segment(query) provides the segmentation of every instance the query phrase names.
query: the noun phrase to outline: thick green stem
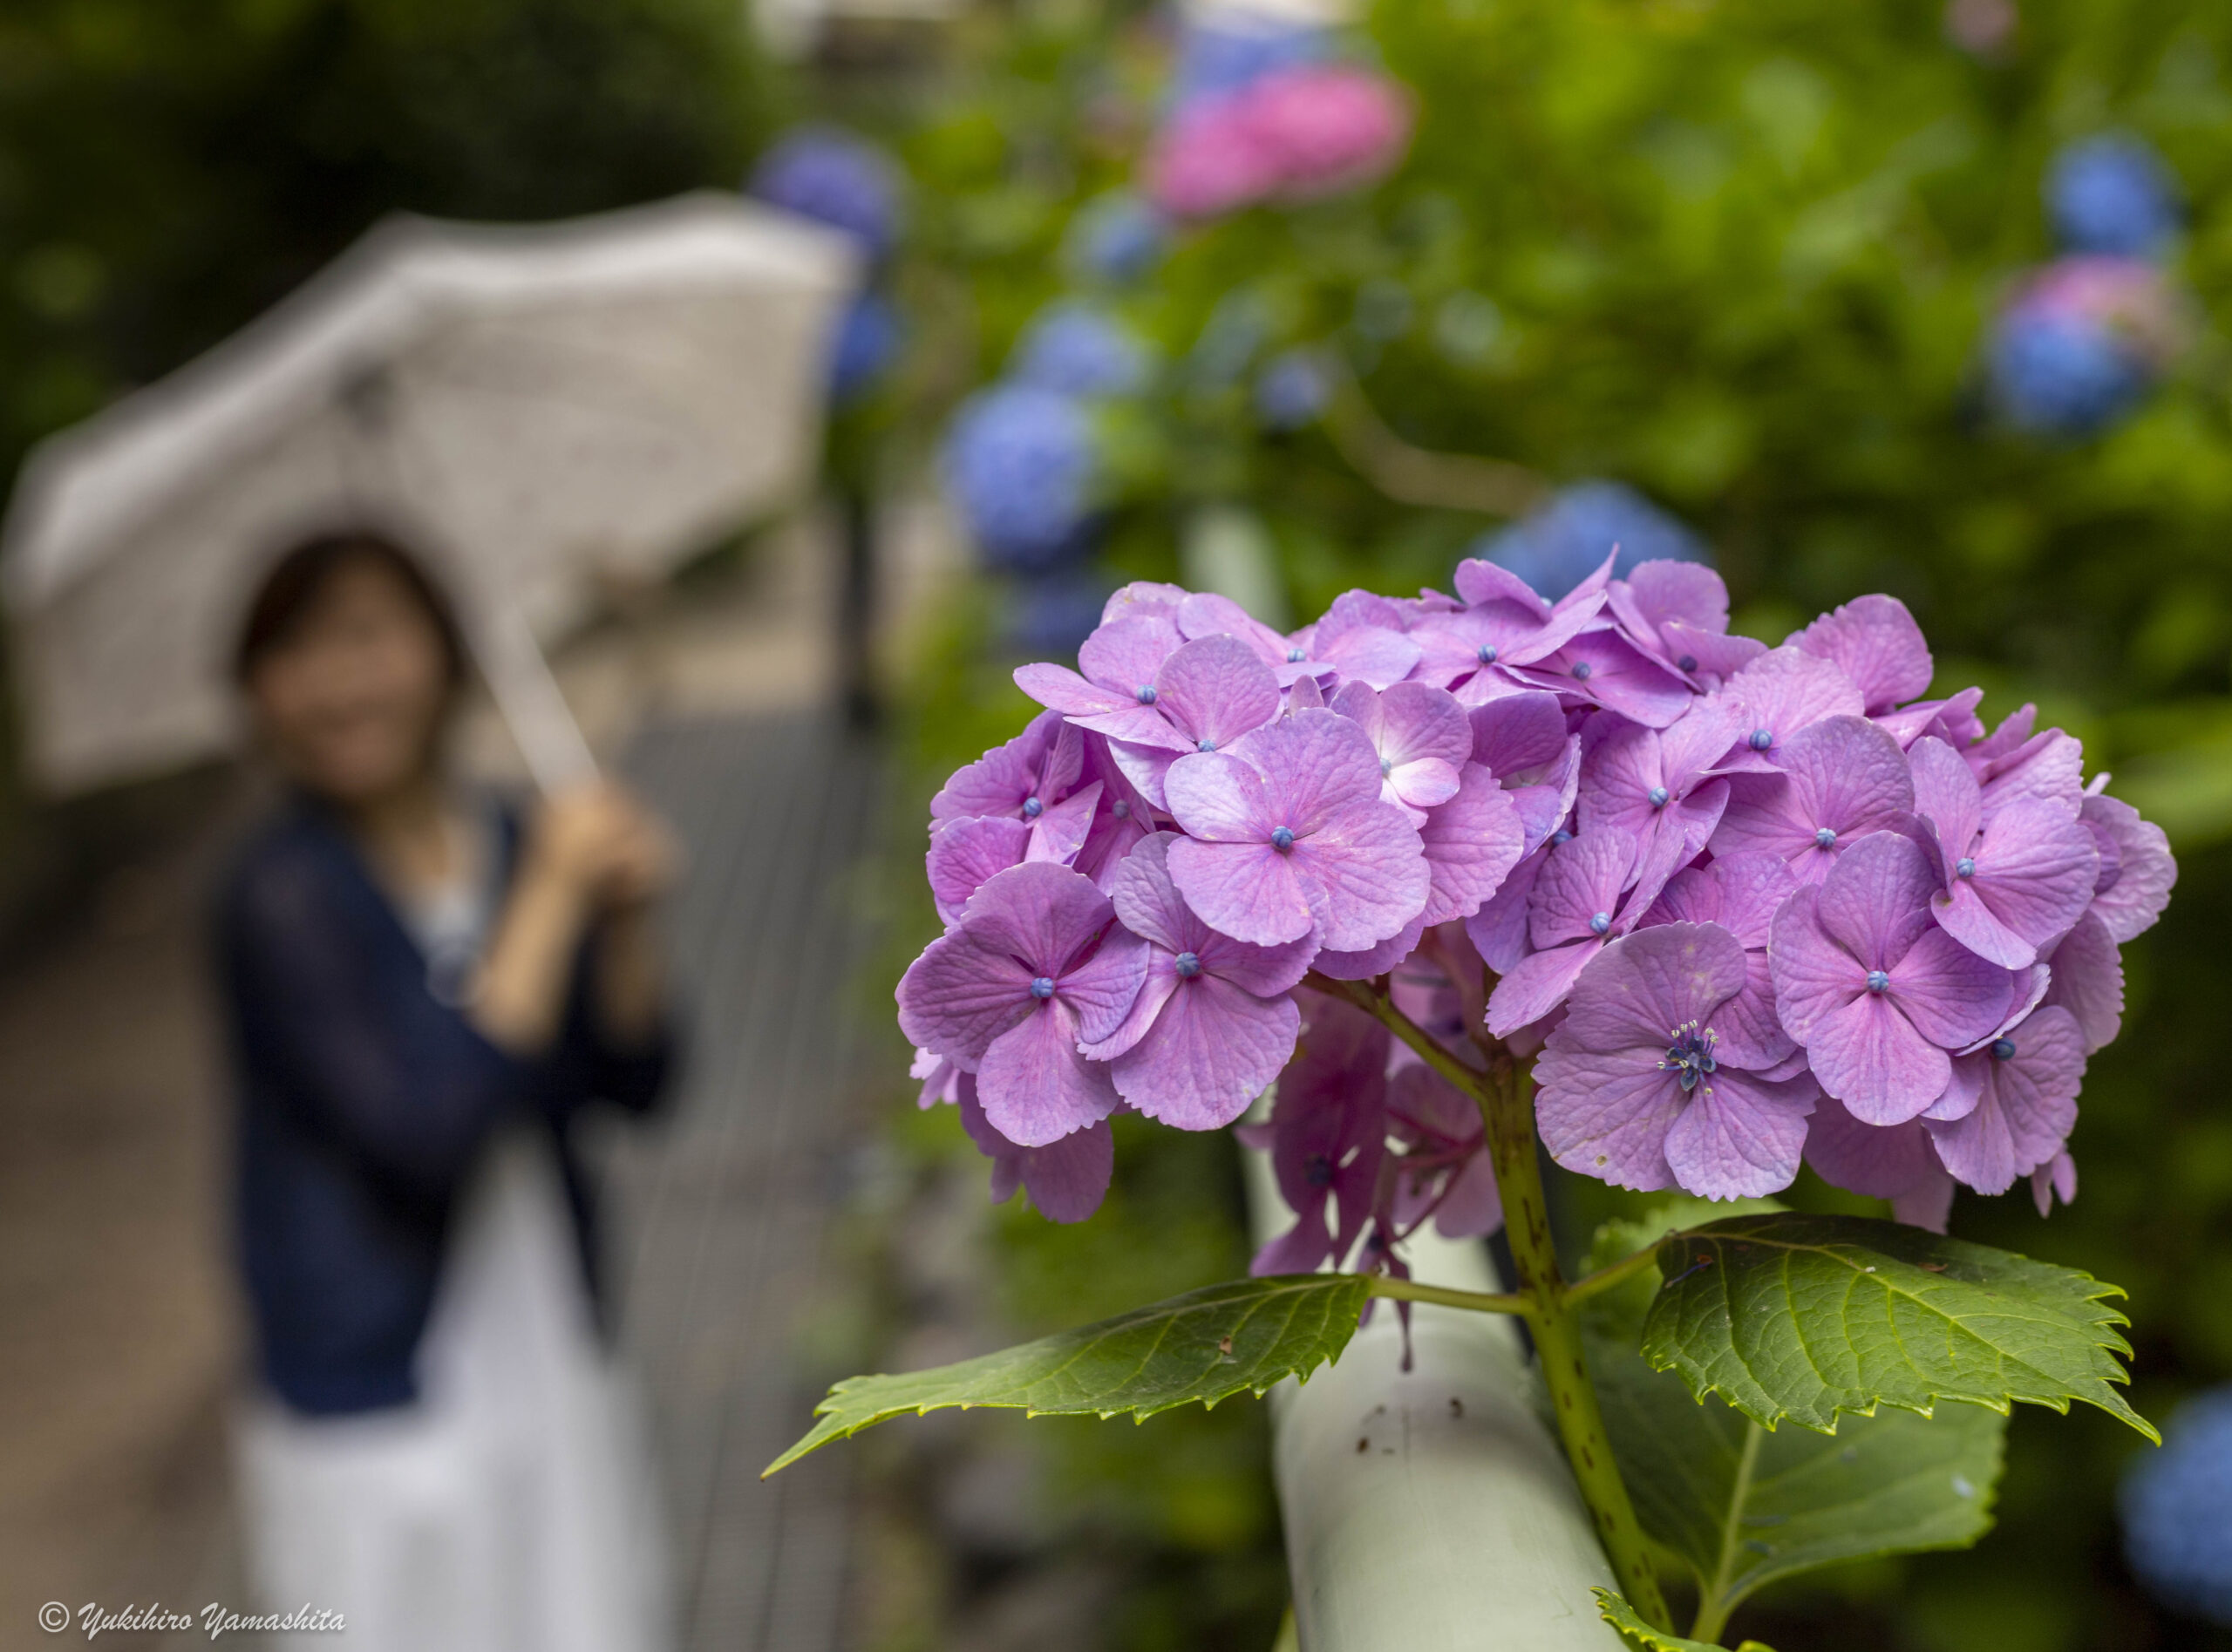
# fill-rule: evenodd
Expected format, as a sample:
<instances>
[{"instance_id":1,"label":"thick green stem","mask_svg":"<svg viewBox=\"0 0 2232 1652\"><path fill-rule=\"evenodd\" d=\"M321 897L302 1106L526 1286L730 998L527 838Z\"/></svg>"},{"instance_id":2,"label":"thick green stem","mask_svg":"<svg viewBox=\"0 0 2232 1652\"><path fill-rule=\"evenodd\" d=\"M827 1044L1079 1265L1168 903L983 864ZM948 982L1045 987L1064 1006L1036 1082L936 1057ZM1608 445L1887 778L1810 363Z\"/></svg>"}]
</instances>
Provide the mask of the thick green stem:
<instances>
[{"instance_id":1,"label":"thick green stem","mask_svg":"<svg viewBox=\"0 0 2232 1652\"><path fill-rule=\"evenodd\" d=\"M1535 1143L1531 1078L1512 1066L1490 1078L1479 1094L1521 1294L1533 1297L1536 1310L1529 1318L1541 1369L1569 1462L1627 1601L1647 1621L1671 1628L1671 1616L1659 1588L1657 1572L1609 1443L1592 1380L1586 1366L1579 1315L1562 1275L1551 1236Z\"/></svg>"},{"instance_id":2,"label":"thick green stem","mask_svg":"<svg viewBox=\"0 0 2232 1652\"><path fill-rule=\"evenodd\" d=\"M1357 1005L1375 1016L1480 1107L1504 1211L1505 1229L1518 1276L1516 1295L1530 1304L1526 1315L1562 1443L1592 1520L1625 1597L1637 1612L1655 1627L1672 1628L1653 1560L1609 1443L1584 1355L1575 1293L1590 1294L1618 1281L1610 1268L1575 1288L1566 1285L1555 1254L1536 1150L1531 1078L1496 1045L1488 1072L1466 1064L1441 1046L1369 982L1337 982L1313 974L1310 984Z\"/></svg>"}]
</instances>

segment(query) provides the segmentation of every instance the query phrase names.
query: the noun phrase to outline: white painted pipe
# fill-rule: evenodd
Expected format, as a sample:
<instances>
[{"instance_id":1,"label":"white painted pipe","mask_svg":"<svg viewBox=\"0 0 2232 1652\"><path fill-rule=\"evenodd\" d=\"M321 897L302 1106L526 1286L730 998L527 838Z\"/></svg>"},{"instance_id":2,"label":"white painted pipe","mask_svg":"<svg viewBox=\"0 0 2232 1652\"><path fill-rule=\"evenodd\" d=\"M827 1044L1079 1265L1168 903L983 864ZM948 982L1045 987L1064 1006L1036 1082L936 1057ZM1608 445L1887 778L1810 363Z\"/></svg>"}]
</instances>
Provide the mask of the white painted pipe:
<instances>
[{"instance_id":1,"label":"white painted pipe","mask_svg":"<svg viewBox=\"0 0 2232 1652\"><path fill-rule=\"evenodd\" d=\"M1300 1652L1623 1652L1620 1636L1601 1619L1590 1588L1614 1583L1569 1471L1533 1403L1537 1383L1514 1326L1504 1318L1418 1303L1412 1310L1412 1369L1400 1370L1402 1340L1393 1302L1383 1301L1333 1367L1272 1390L1276 1464ZM1480 1292L1501 1289L1484 1245L1446 1241L1425 1232L1406 1248L1420 1281ZM1263 1153L1244 1147L1250 1209L1260 1242L1290 1222Z\"/></svg>"}]
</instances>

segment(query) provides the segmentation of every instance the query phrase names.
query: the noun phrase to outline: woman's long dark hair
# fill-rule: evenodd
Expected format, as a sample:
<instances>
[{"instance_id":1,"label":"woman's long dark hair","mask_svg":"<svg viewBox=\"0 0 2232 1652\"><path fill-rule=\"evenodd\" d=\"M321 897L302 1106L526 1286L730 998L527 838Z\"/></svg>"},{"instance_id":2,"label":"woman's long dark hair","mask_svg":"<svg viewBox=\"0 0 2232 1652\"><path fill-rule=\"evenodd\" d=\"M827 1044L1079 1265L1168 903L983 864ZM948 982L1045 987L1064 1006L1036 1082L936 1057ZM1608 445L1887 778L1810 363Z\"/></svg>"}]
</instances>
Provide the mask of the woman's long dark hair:
<instances>
[{"instance_id":1,"label":"woman's long dark hair","mask_svg":"<svg viewBox=\"0 0 2232 1652\"><path fill-rule=\"evenodd\" d=\"M448 683L454 689L464 682L469 668L463 636L448 599L417 557L396 541L373 530L359 529L323 534L302 541L279 558L266 575L248 607L233 656L235 680L245 687L263 659L289 639L338 571L358 563L373 563L391 572L421 608L441 642Z\"/></svg>"}]
</instances>

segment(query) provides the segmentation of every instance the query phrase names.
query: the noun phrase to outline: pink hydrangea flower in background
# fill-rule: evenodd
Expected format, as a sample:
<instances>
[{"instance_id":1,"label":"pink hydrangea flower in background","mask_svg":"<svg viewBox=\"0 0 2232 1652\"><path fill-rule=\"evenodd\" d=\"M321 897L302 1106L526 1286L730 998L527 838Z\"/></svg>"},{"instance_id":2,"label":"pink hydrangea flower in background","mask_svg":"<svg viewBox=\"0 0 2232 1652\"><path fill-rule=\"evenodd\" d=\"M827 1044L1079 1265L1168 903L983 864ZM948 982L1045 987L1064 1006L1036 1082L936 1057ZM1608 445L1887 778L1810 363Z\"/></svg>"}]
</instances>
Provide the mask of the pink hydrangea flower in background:
<instances>
[{"instance_id":1,"label":"pink hydrangea flower in background","mask_svg":"<svg viewBox=\"0 0 2232 1652\"><path fill-rule=\"evenodd\" d=\"M1384 75L1347 65L1304 65L1264 77L1244 94L1247 117L1259 141L1276 157L1281 192L1298 199L1336 193L1371 181L1393 167L1407 146L1412 121L1410 107L1397 85Z\"/></svg>"},{"instance_id":2,"label":"pink hydrangea flower in background","mask_svg":"<svg viewBox=\"0 0 2232 1652\"><path fill-rule=\"evenodd\" d=\"M1580 975L1562 1022L1550 1034L1536 1069L1538 1128L1554 1159L1565 1167L1642 1191L1674 1186L1709 1198L1757 1197L1786 1187L1796 1175L1818 1087L1809 1074L1774 1081L1761 1074L1775 1060L1733 1025L1724 1031L1718 1013L1746 989L1745 950L1732 934L1717 925L1683 922L1640 930L1611 944Z\"/></svg>"},{"instance_id":3,"label":"pink hydrangea flower in background","mask_svg":"<svg viewBox=\"0 0 2232 1652\"><path fill-rule=\"evenodd\" d=\"M995 1129L1021 1146L1045 1146L1107 1116L1119 1098L1106 1066L1085 1061L1078 1044L1104 1037L1123 1021L1145 980L1147 964L1146 943L1115 924L1113 907L1090 880L1067 867L1035 862L1002 871L972 895L956 928L926 949L902 977L898 991L901 1025L911 1040L976 1074L980 1098Z\"/></svg>"},{"instance_id":4,"label":"pink hydrangea flower in background","mask_svg":"<svg viewBox=\"0 0 2232 1652\"><path fill-rule=\"evenodd\" d=\"M1304 65L1274 71L1226 94L1188 105L1159 137L1148 158L1147 192L1159 209L1178 219L1214 218L1275 197L1303 199L1359 187L1392 169L1408 143L1411 119L1408 103L1394 83L1374 71L1338 65Z\"/></svg>"},{"instance_id":5,"label":"pink hydrangea flower in background","mask_svg":"<svg viewBox=\"0 0 2232 1652\"><path fill-rule=\"evenodd\" d=\"M1972 953L1931 921L1929 902L1937 885L1922 850L1905 836L1886 832L1868 835L1840 859L1818 887L1800 887L1778 912L1772 928L1771 969L1782 1026L1802 1044L1820 1085L1866 1124L1891 1125L1918 1116L1944 1093L1953 1076L1950 1053L1997 1028L2014 1001L2012 973Z\"/></svg>"}]
</instances>

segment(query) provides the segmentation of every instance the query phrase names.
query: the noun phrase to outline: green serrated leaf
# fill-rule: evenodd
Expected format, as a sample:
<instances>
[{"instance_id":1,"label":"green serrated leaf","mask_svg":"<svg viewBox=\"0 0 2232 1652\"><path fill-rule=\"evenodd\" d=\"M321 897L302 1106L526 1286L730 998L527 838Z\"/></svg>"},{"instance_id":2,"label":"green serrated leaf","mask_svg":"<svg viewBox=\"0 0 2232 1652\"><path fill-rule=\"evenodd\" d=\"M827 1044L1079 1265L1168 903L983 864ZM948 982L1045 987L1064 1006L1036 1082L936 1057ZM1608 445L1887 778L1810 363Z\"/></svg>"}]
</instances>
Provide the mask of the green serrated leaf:
<instances>
[{"instance_id":1,"label":"green serrated leaf","mask_svg":"<svg viewBox=\"0 0 2232 1652\"><path fill-rule=\"evenodd\" d=\"M1593 1589L1603 1619L1618 1630L1626 1642L1638 1652L1726 1652L1718 1644L1683 1637L1650 1628L1623 1598L1610 1589L1600 1587ZM1736 1652L1773 1652L1762 1642L1746 1640Z\"/></svg>"},{"instance_id":2,"label":"green serrated leaf","mask_svg":"<svg viewBox=\"0 0 2232 1652\"><path fill-rule=\"evenodd\" d=\"M1938 1401L1966 1401L2004 1412L2017 1400L2065 1411L2073 1399L2098 1406L2154 1440L2157 1431L2131 1409L2115 1386L2128 1379L2117 1356L2131 1350L2114 1328L2128 1321L2102 1300L2123 1293L2082 1273L1884 1220L1786 1213L1733 1217L1661 1241L1657 1260L1667 1281L1649 1309L1642 1350L1654 1368L1677 1370L1695 1394L1715 1392L1770 1430L1786 1418L1828 1433L1841 1412L1872 1416L1880 1404L1927 1414Z\"/></svg>"},{"instance_id":3,"label":"green serrated leaf","mask_svg":"<svg viewBox=\"0 0 2232 1652\"><path fill-rule=\"evenodd\" d=\"M1645 1532L1688 1566L1699 1585L1701 1624L1718 1625L1743 1598L1773 1581L1820 1566L1875 1555L1970 1545L1990 1527L1991 1493L2000 1470L2005 1417L1975 1405L1944 1405L1933 1418L1888 1409L1873 1417L1844 1417L1832 1437L1797 1429L1769 1432L1723 1404L1701 1404L1673 1374L1651 1369L1635 1351L1649 1296L1660 1282L1656 1268L1587 1305L1587 1329L1607 1429ZM1689 1201L1600 1229L1593 1261L1603 1266L1709 1209Z\"/></svg>"},{"instance_id":4,"label":"green serrated leaf","mask_svg":"<svg viewBox=\"0 0 2232 1652\"><path fill-rule=\"evenodd\" d=\"M1207 1405L1244 1390L1260 1394L1289 1375L1302 1377L1338 1356L1353 1333L1368 1294L1368 1281L1358 1275L1313 1275L1244 1280L1215 1285L1111 1319L959 1363L915 1373L853 1377L839 1383L816 1408L818 1421L808 1434L770 1465L763 1479L822 1445L893 1417L949 1407L1017 1407L1031 1414L1150 1415L1195 1400Z\"/></svg>"}]
</instances>

